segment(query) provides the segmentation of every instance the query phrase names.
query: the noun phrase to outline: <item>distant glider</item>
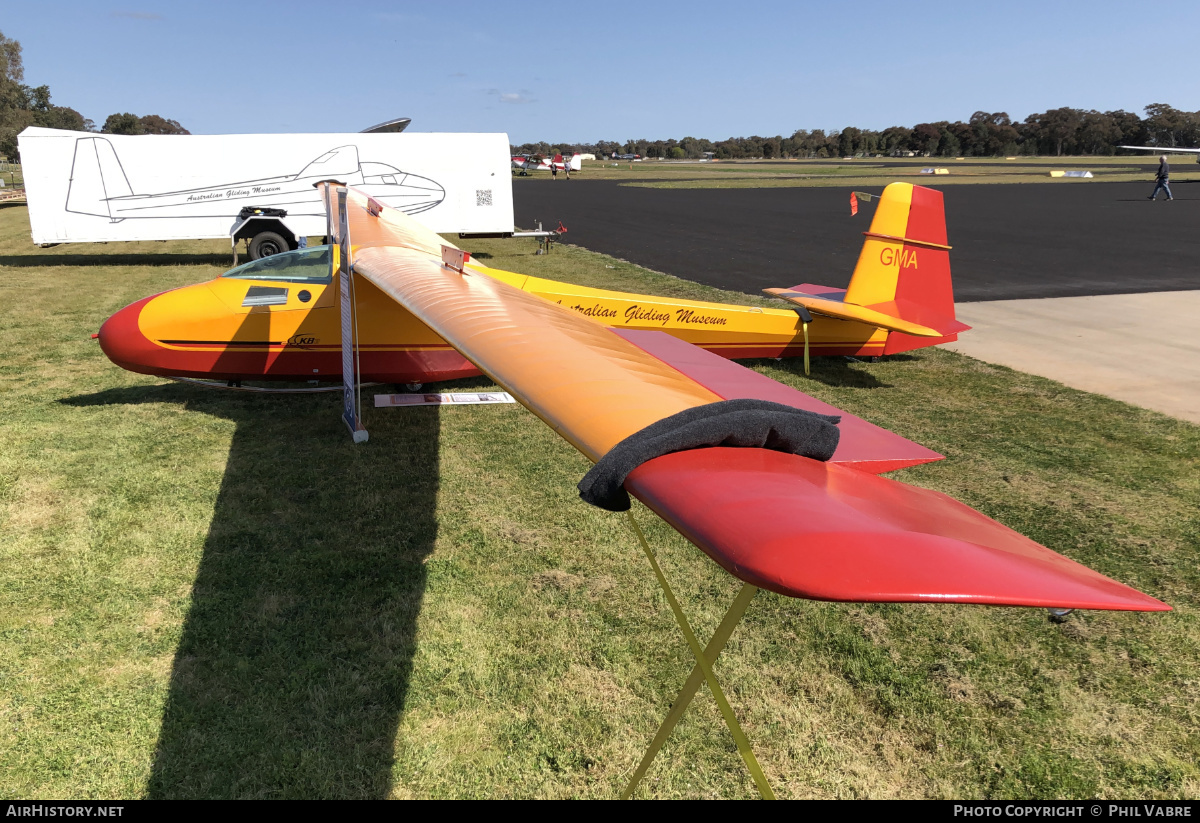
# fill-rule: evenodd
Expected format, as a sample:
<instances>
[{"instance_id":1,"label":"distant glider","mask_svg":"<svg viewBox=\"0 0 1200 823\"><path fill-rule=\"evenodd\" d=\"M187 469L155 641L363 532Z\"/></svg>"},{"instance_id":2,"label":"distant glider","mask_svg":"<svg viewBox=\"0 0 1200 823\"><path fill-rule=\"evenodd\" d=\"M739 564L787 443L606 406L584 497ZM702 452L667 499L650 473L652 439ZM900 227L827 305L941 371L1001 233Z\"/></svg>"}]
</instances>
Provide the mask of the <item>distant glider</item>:
<instances>
[{"instance_id":1,"label":"distant glider","mask_svg":"<svg viewBox=\"0 0 1200 823\"><path fill-rule=\"evenodd\" d=\"M1197 155L1197 162L1200 162L1200 148L1169 148L1158 146L1132 146L1122 145L1117 148L1140 151L1157 152L1161 154L1166 154L1173 153Z\"/></svg>"}]
</instances>

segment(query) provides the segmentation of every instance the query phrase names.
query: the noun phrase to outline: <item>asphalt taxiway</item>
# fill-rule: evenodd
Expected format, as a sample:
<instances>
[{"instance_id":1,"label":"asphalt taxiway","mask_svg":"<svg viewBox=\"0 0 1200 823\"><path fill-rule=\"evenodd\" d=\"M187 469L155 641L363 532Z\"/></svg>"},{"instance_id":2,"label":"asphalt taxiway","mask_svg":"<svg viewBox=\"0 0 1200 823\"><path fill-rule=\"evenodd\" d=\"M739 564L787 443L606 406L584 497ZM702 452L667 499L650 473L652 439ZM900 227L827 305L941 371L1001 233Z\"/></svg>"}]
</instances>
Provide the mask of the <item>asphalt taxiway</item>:
<instances>
[{"instance_id":1,"label":"asphalt taxiway","mask_svg":"<svg viewBox=\"0 0 1200 823\"><path fill-rule=\"evenodd\" d=\"M973 326L950 349L1200 424L1200 183L1176 182L1174 202L1147 200L1152 184L1081 181L1062 184L953 185L943 188L959 319ZM670 274L725 289L757 294L761 288L810 282L846 287L874 209L864 204L856 218L849 215L849 188L707 189L646 189L607 181L522 181L513 186L518 225L566 223L569 242Z\"/></svg>"},{"instance_id":2,"label":"asphalt taxiway","mask_svg":"<svg viewBox=\"0 0 1200 823\"><path fill-rule=\"evenodd\" d=\"M611 181L520 179L513 186L517 225L527 229L539 220L549 228L561 221L570 229L563 241L711 286L750 293L807 282L846 287L874 208L865 203L855 218L849 212L850 187L731 189L654 189L622 185ZM1200 289L1200 183L1176 182L1174 202L1146 200L1153 183L1102 183L1089 180L1041 184L964 184L943 187L956 299L962 302Z\"/></svg>"}]
</instances>

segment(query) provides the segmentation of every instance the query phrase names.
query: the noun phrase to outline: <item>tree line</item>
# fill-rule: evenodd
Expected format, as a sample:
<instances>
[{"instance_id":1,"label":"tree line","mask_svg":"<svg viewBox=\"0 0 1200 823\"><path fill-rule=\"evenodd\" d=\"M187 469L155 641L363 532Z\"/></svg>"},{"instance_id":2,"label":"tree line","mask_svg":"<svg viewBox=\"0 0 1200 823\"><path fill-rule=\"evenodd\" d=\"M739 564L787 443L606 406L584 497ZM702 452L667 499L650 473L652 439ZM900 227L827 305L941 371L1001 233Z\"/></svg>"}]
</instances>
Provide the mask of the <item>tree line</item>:
<instances>
[{"instance_id":1,"label":"tree line","mask_svg":"<svg viewBox=\"0 0 1200 823\"><path fill-rule=\"evenodd\" d=\"M1122 110L1104 112L1063 107L1029 115L1022 121L1013 121L1006 112L975 112L967 121L920 123L912 127L894 126L879 131L848 126L840 131L798 130L787 137L734 137L719 141L692 137L664 140L599 141L595 143L529 143L511 146L514 153L547 155L584 151L606 156L616 153L655 158L698 159L710 154L719 159L760 158L815 158L914 154L926 156L1113 155L1120 145L1150 145L1166 147L1200 147L1200 112L1181 111L1163 102L1146 105L1143 116ZM155 114L140 116L126 112L111 114L100 128L73 108L52 104L49 86L25 86L21 44L0 34L0 155L17 160L17 134L31 126L120 134L189 134L179 122Z\"/></svg>"},{"instance_id":2,"label":"tree line","mask_svg":"<svg viewBox=\"0 0 1200 823\"><path fill-rule=\"evenodd\" d=\"M17 137L21 131L30 126L119 134L189 134L177 121L154 115L137 116L129 113L113 113L100 128L73 108L52 104L48 85L33 87L24 84L24 72L21 43L0 33L0 155L13 160L19 159Z\"/></svg>"},{"instance_id":3,"label":"tree line","mask_svg":"<svg viewBox=\"0 0 1200 823\"><path fill-rule=\"evenodd\" d=\"M1029 115L1019 123L1004 112L975 112L967 121L920 123L912 127L894 126L880 131L850 127L838 131L798 130L788 137L734 137L720 141L688 137L666 140L599 141L591 144L528 143L512 147L515 154L593 153L597 155L636 154L649 158L698 159L710 153L717 159L761 158L766 159L917 155L951 157L1062 155L1114 155L1120 145L1149 145L1171 147L1200 147L1200 112L1182 111L1162 102L1145 106L1144 116L1121 110L1103 112L1063 107Z\"/></svg>"}]
</instances>

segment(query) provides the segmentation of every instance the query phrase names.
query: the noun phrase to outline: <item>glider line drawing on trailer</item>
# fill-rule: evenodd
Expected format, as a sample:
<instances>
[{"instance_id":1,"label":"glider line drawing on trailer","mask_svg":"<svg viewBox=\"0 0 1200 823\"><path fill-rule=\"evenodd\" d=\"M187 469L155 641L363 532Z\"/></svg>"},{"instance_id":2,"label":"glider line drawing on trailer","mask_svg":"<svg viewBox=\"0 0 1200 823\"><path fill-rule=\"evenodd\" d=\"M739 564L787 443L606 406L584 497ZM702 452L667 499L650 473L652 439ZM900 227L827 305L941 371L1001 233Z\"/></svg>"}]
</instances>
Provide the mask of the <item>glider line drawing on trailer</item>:
<instances>
[{"instance_id":1,"label":"glider line drawing on trailer","mask_svg":"<svg viewBox=\"0 0 1200 823\"><path fill-rule=\"evenodd\" d=\"M136 219L236 217L242 206L284 208L292 215L324 216L325 210L314 184L321 180L335 179L357 188L378 201L411 215L431 210L443 202L447 193L441 184L424 176L408 173L386 163L360 160L357 145L336 146L313 160L295 174L286 174L158 193L136 193L111 142L105 137L85 137L76 140L65 206L67 212L106 218L113 223Z\"/></svg>"}]
</instances>

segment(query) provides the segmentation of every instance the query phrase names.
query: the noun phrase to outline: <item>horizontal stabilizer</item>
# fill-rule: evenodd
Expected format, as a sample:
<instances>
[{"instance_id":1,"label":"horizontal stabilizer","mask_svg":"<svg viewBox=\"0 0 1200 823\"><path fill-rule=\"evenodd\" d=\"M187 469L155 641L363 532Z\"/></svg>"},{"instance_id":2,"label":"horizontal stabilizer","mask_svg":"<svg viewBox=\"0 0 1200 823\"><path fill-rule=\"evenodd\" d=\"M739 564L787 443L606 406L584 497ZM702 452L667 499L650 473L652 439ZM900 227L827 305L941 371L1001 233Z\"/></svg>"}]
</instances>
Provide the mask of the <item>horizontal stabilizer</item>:
<instances>
[{"instance_id":1,"label":"horizontal stabilizer","mask_svg":"<svg viewBox=\"0 0 1200 823\"><path fill-rule=\"evenodd\" d=\"M906 300L898 299L863 307L888 316L904 316L914 322L933 329L946 336L954 335L972 329L969 325L962 322L953 317L940 314L934 309Z\"/></svg>"},{"instance_id":2,"label":"horizontal stabilizer","mask_svg":"<svg viewBox=\"0 0 1200 823\"><path fill-rule=\"evenodd\" d=\"M847 290L823 285L806 283L800 283L785 290L788 291L793 291L833 300L843 300Z\"/></svg>"},{"instance_id":3,"label":"horizontal stabilizer","mask_svg":"<svg viewBox=\"0 0 1200 823\"><path fill-rule=\"evenodd\" d=\"M813 313L838 319L867 324L892 331L896 331L920 337L942 337L943 333L935 329L869 308L794 291L776 288L763 289L766 294L780 298L796 305L802 306Z\"/></svg>"},{"instance_id":4,"label":"horizontal stabilizer","mask_svg":"<svg viewBox=\"0 0 1200 823\"><path fill-rule=\"evenodd\" d=\"M909 320L937 331L942 335L948 337L972 329L969 325L943 313L938 308L928 306L912 300L898 299L890 301L868 305L864 307L881 313L888 316ZM788 292L796 292L813 297L823 298L829 301L843 301L848 290L808 283L801 283L784 290Z\"/></svg>"},{"instance_id":5,"label":"horizontal stabilizer","mask_svg":"<svg viewBox=\"0 0 1200 823\"><path fill-rule=\"evenodd\" d=\"M1171 607L1048 549L946 495L838 465L762 449L712 448L666 454L641 465L630 474L624 487L735 576L754 585L790 596L829 601L962 603L1058 608L1164 611Z\"/></svg>"}]
</instances>

